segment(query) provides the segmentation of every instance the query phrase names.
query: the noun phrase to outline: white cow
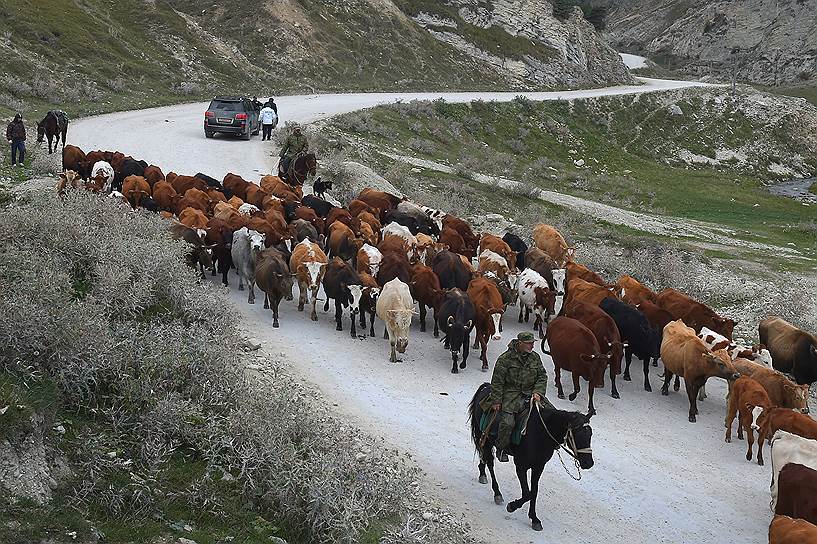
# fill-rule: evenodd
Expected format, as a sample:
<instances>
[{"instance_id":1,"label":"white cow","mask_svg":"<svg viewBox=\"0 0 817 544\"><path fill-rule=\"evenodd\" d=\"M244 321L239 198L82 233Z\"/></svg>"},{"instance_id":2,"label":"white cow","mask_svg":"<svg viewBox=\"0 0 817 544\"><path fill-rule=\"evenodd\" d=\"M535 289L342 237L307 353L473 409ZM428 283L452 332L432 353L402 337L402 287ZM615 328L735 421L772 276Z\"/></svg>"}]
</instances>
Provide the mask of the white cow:
<instances>
[{"instance_id":1,"label":"white cow","mask_svg":"<svg viewBox=\"0 0 817 544\"><path fill-rule=\"evenodd\" d=\"M808 467L817 470L817 441L805 438L779 429L774 435L771 441L771 451L772 477L770 489L771 493L771 511L775 512L778 496L778 476L783 467L789 463L797 463Z\"/></svg>"},{"instance_id":2,"label":"white cow","mask_svg":"<svg viewBox=\"0 0 817 544\"><path fill-rule=\"evenodd\" d=\"M527 321L532 310L536 318L534 324L534 329L539 330L542 338L544 337L544 328L552 316L558 315L556 307L559 297L550 289L546 279L533 269L527 268L519 275L518 286L518 297L520 305L519 323L523 321L523 311ZM559 304L559 311L562 305Z\"/></svg>"},{"instance_id":3,"label":"white cow","mask_svg":"<svg viewBox=\"0 0 817 544\"><path fill-rule=\"evenodd\" d=\"M365 243L359 251L357 260L358 264L358 272L364 272L370 274L372 277L376 277L382 260L382 254L379 249L366 243Z\"/></svg>"},{"instance_id":4,"label":"white cow","mask_svg":"<svg viewBox=\"0 0 817 544\"><path fill-rule=\"evenodd\" d=\"M246 216L251 216L255 213L261 211L258 207L252 204L248 203L244 203L240 205L238 211L239 213Z\"/></svg>"},{"instance_id":5,"label":"white cow","mask_svg":"<svg viewBox=\"0 0 817 544\"><path fill-rule=\"evenodd\" d=\"M100 192L107 193L110 191L115 175L113 167L107 161L98 161L93 165L90 178L100 187Z\"/></svg>"},{"instance_id":6,"label":"white cow","mask_svg":"<svg viewBox=\"0 0 817 544\"><path fill-rule=\"evenodd\" d=\"M377 301L376 310L378 317L385 323L391 346L390 362L398 362L396 352L405 353L408 343L408 335L414 309L414 303L408 286L396 277L384 285Z\"/></svg>"},{"instance_id":7,"label":"white cow","mask_svg":"<svg viewBox=\"0 0 817 544\"><path fill-rule=\"evenodd\" d=\"M397 236L403 238L408 244L409 248L414 248L417 244L417 239L411 232L409 228L395 222L392 222L385 226L381 231L383 240L388 236Z\"/></svg>"},{"instance_id":8,"label":"white cow","mask_svg":"<svg viewBox=\"0 0 817 544\"><path fill-rule=\"evenodd\" d=\"M303 311L305 305L308 301L308 294L311 290L312 298L311 321L317 321L316 304L318 292L323 279L328 261L327 257L317 244L306 239L295 246L290 259L290 270L294 272L297 278L299 289L299 296L298 311Z\"/></svg>"},{"instance_id":9,"label":"white cow","mask_svg":"<svg viewBox=\"0 0 817 544\"><path fill-rule=\"evenodd\" d=\"M725 349L733 361L740 357L763 365L772 369L772 357L768 349L761 344L749 346L734 343L722 335L706 327L702 327L701 332L697 335L704 343L709 350L713 352L720 349ZM700 388L698 396L698 400L703 400L707 397L705 385Z\"/></svg>"},{"instance_id":10,"label":"white cow","mask_svg":"<svg viewBox=\"0 0 817 544\"><path fill-rule=\"evenodd\" d=\"M242 227L233 234L231 250L231 256L239 278L239 290L243 290L243 285L245 281L249 287L248 304L254 304L255 298L254 292L255 278L255 267L257 254L264 250L265 246L265 234L254 230L250 230L246 227Z\"/></svg>"}]
</instances>

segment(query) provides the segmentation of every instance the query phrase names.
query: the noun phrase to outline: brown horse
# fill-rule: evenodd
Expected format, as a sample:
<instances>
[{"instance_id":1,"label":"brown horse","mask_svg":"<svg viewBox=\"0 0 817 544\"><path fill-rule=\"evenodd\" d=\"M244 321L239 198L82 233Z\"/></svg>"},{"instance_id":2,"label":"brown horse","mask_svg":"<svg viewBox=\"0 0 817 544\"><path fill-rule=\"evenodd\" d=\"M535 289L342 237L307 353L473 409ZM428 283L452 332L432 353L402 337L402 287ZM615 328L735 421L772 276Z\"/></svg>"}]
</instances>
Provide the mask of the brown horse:
<instances>
[{"instance_id":1,"label":"brown horse","mask_svg":"<svg viewBox=\"0 0 817 544\"><path fill-rule=\"evenodd\" d=\"M66 143L66 137L68 126L68 118L64 113L51 110L45 116L37 125L37 143L43 142L45 135L48 138L49 154L51 154L61 140L63 149ZM54 142L52 147L52 139L56 138Z\"/></svg>"},{"instance_id":2,"label":"brown horse","mask_svg":"<svg viewBox=\"0 0 817 544\"><path fill-rule=\"evenodd\" d=\"M287 183L292 186L302 186L306 180L308 175L316 176L317 160L314 153L307 153L299 155L294 159L290 161L287 171L283 172L281 168L283 161L279 161L278 169L279 171L279 177L286 180Z\"/></svg>"}]
</instances>

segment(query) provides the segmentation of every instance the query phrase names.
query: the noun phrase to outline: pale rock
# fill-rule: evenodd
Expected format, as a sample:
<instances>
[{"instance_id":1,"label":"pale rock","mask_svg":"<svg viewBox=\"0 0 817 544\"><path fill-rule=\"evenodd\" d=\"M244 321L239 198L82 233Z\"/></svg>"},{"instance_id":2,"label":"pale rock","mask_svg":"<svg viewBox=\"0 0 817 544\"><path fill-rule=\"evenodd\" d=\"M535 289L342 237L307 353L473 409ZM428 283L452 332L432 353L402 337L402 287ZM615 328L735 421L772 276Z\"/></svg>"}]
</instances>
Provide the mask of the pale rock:
<instances>
[{"instance_id":1,"label":"pale rock","mask_svg":"<svg viewBox=\"0 0 817 544\"><path fill-rule=\"evenodd\" d=\"M432 521L435 519L435 515L431 512L425 512L422 514L422 518L426 521Z\"/></svg>"},{"instance_id":2,"label":"pale rock","mask_svg":"<svg viewBox=\"0 0 817 544\"><path fill-rule=\"evenodd\" d=\"M683 112L681 108L676 104L671 104L668 108L669 113L674 116L683 116Z\"/></svg>"},{"instance_id":3,"label":"pale rock","mask_svg":"<svg viewBox=\"0 0 817 544\"><path fill-rule=\"evenodd\" d=\"M246 349L253 351L259 350L262 346L261 341L255 338L248 338L244 344Z\"/></svg>"},{"instance_id":4,"label":"pale rock","mask_svg":"<svg viewBox=\"0 0 817 544\"><path fill-rule=\"evenodd\" d=\"M182 537L180 537L177 542L179 544L197 544L196 541Z\"/></svg>"},{"instance_id":5,"label":"pale rock","mask_svg":"<svg viewBox=\"0 0 817 544\"><path fill-rule=\"evenodd\" d=\"M485 217L488 222L496 223L504 220L504 216L500 214L494 213L490 213L485 215Z\"/></svg>"},{"instance_id":6,"label":"pale rock","mask_svg":"<svg viewBox=\"0 0 817 544\"><path fill-rule=\"evenodd\" d=\"M574 165L577 167L582 167L585 165L585 161L582 159L577 159L579 160L574 160Z\"/></svg>"}]
</instances>

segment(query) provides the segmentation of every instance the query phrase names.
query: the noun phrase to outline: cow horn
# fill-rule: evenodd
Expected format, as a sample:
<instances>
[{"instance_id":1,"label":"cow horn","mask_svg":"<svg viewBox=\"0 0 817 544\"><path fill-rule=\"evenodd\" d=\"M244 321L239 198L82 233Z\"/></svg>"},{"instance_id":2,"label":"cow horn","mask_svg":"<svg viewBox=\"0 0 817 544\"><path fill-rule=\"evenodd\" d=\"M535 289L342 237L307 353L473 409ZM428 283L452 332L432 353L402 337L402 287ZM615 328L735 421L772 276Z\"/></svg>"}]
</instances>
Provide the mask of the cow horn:
<instances>
[{"instance_id":1,"label":"cow horn","mask_svg":"<svg viewBox=\"0 0 817 544\"><path fill-rule=\"evenodd\" d=\"M453 316L449 316L447 323L449 326L453 324L454 320L454 318Z\"/></svg>"},{"instance_id":2,"label":"cow horn","mask_svg":"<svg viewBox=\"0 0 817 544\"><path fill-rule=\"evenodd\" d=\"M469 320L466 325L466 328L469 329L471 328L473 323L472 320Z\"/></svg>"}]
</instances>

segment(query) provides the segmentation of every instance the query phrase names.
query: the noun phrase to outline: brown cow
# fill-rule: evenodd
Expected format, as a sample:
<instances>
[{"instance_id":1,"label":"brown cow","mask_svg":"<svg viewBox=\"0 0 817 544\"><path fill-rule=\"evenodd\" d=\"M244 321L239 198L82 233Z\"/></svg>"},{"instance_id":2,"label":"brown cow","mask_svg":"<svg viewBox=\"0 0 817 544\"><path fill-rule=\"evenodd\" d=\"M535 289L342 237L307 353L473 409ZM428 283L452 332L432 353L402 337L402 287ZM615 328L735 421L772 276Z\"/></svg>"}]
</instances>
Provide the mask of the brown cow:
<instances>
[{"instance_id":1,"label":"brown cow","mask_svg":"<svg viewBox=\"0 0 817 544\"><path fill-rule=\"evenodd\" d=\"M575 248L569 247L561 233L553 226L540 223L533 227L533 241L535 246L544 251L553 259L560 268L566 268L566 264L573 259Z\"/></svg>"},{"instance_id":2,"label":"brown cow","mask_svg":"<svg viewBox=\"0 0 817 544\"><path fill-rule=\"evenodd\" d=\"M299 202L302 198L302 192L299 191L300 188L294 188L283 181L277 176L268 175L261 178L261 186L265 192L287 202L294 203Z\"/></svg>"},{"instance_id":3,"label":"brown cow","mask_svg":"<svg viewBox=\"0 0 817 544\"><path fill-rule=\"evenodd\" d=\"M205 181L195 177L182 175L178 175L170 182L178 194L184 195L188 189L195 188L201 191L206 191L208 187Z\"/></svg>"},{"instance_id":4,"label":"brown cow","mask_svg":"<svg viewBox=\"0 0 817 544\"><path fill-rule=\"evenodd\" d=\"M380 210L380 215L381 221L384 214L391 209L396 209L399 203L402 199L392 194L367 187L362 190L357 199L360 200L372 207Z\"/></svg>"},{"instance_id":5,"label":"brown cow","mask_svg":"<svg viewBox=\"0 0 817 544\"><path fill-rule=\"evenodd\" d=\"M331 225L338 221L346 225L355 232L359 232L359 225L360 221L352 216L346 208L334 207L328 213L325 220L325 225Z\"/></svg>"},{"instance_id":6,"label":"brown cow","mask_svg":"<svg viewBox=\"0 0 817 544\"><path fill-rule=\"evenodd\" d=\"M375 233L371 226L368 223L360 222L359 227L359 232L364 241L372 246L376 246L379 242L379 233Z\"/></svg>"},{"instance_id":7,"label":"brown cow","mask_svg":"<svg viewBox=\"0 0 817 544\"><path fill-rule=\"evenodd\" d=\"M567 306L563 315L574 319L580 322L593 332L602 353L610 354L610 362L611 396L616 399L620 398L616 385L615 377L621 373L621 362L625 345L622 341L617 325L613 318L598 306L580 301L576 301ZM598 385L603 387L603 374L602 380Z\"/></svg>"},{"instance_id":8,"label":"brown cow","mask_svg":"<svg viewBox=\"0 0 817 544\"><path fill-rule=\"evenodd\" d=\"M191 188L186 191L181 198L175 204L176 211L178 213L185 208L190 207L199 210L208 215L211 215L212 205L213 203L209 196L206 192L195 188Z\"/></svg>"},{"instance_id":9,"label":"brown cow","mask_svg":"<svg viewBox=\"0 0 817 544\"><path fill-rule=\"evenodd\" d=\"M80 174L83 180L87 180L89 176L92 165L87 165L87 158L84 152L79 147L69 144L64 147L62 151L62 163L63 171L73 170Z\"/></svg>"},{"instance_id":10,"label":"brown cow","mask_svg":"<svg viewBox=\"0 0 817 544\"><path fill-rule=\"evenodd\" d=\"M202 211L194 208L184 208L178 215L180 223L190 228L203 231L207 226L209 219ZM203 232L199 235L204 236Z\"/></svg>"},{"instance_id":11,"label":"brown cow","mask_svg":"<svg viewBox=\"0 0 817 544\"><path fill-rule=\"evenodd\" d=\"M457 231L449 227L444 227L441 232L440 236L438 237L439 241L447 246L449 251L463 255L469 254L470 251L463 238Z\"/></svg>"},{"instance_id":12,"label":"brown cow","mask_svg":"<svg viewBox=\"0 0 817 544\"><path fill-rule=\"evenodd\" d=\"M358 217L362 213L367 213L372 216L379 217L381 212L378 208L374 207L363 201L358 199L353 199L348 205L348 209L353 216Z\"/></svg>"},{"instance_id":13,"label":"brown cow","mask_svg":"<svg viewBox=\"0 0 817 544\"><path fill-rule=\"evenodd\" d=\"M731 443L731 435L732 423L738 414L738 439L742 439L743 431L746 432L748 447L746 459L751 460L754 441L753 429L758 431L758 450L757 461L760 466L764 464L762 452L765 435L763 431L758 425L758 417L773 406L763 386L751 378L742 376L730 385L730 389L725 424L726 430L725 439L726 443Z\"/></svg>"},{"instance_id":14,"label":"brown cow","mask_svg":"<svg viewBox=\"0 0 817 544\"><path fill-rule=\"evenodd\" d=\"M475 325L475 339L474 348L481 346L482 371L488 371L487 346L489 337L497 341L501 340L499 325L504 309L502 298L495 284L487 278L479 277L472 280L468 286L467 293L473 304L476 312Z\"/></svg>"},{"instance_id":15,"label":"brown cow","mask_svg":"<svg viewBox=\"0 0 817 544\"><path fill-rule=\"evenodd\" d=\"M243 201L246 201L246 190L249 183L240 176L232 173L227 173L223 179L222 186L232 191L232 193Z\"/></svg>"},{"instance_id":16,"label":"brown cow","mask_svg":"<svg viewBox=\"0 0 817 544\"><path fill-rule=\"evenodd\" d=\"M235 231L244 226L245 220L243 216L228 203L224 202L218 202L214 209L214 218L224 221L229 227Z\"/></svg>"},{"instance_id":17,"label":"brown cow","mask_svg":"<svg viewBox=\"0 0 817 544\"><path fill-rule=\"evenodd\" d=\"M455 251L449 241L443 239L442 234L439 239L440 242L445 243L452 247L451 251L464 255L470 259L475 256L479 240L474 234L469 224L463 220L448 213L443 219L443 226L452 229L458 233L464 242L464 247L459 251Z\"/></svg>"},{"instance_id":18,"label":"brown cow","mask_svg":"<svg viewBox=\"0 0 817 544\"><path fill-rule=\"evenodd\" d=\"M213 187L209 187L206 193L210 199L213 203L220 202L225 202L226 204L227 199L224 193Z\"/></svg>"},{"instance_id":19,"label":"brown cow","mask_svg":"<svg viewBox=\"0 0 817 544\"><path fill-rule=\"evenodd\" d=\"M777 478L778 484L777 502L775 506L775 514L794 517L812 523L817 523L817 471L807 466L797 463L787 463L780 471ZM806 542L804 539L799 542Z\"/></svg>"},{"instance_id":20,"label":"brown cow","mask_svg":"<svg viewBox=\"0 0 817 544\"><path fill-rule=\"evenodd\" d=\"M575 278L580 278L588 282L607 287L612 287L600 275L581 264L570 261L566 263L567 276L568 280ZM616 292L620 292L619 288Z\"/></svg>"},{"instance_id":21,"label":"brown cow","mask_svg":"<svg viewBox=\"0 0 817 544\"><path fill-rule=\"evenodd\" d=\"M508 244L500 237L487 233L483 233L479 243L479 248L480 256L485 250L489 250L503 257L511 269L516 269L516 252L512 250Z\"/></svg>"},{"instance_id":22,"label":"brown cow","mask_svg":"<svg viewBox=\"0 0 817 544\"><path fill-rule=\"evenodd\" d=\"M152 188L157 182L165 180L165 177L161 169L157 166L153 165L150 165L144 169L144 176Z\"/></svg>"},{"instance_id":23,"label":"brown cow","mask_svg":"<svg viewBox=\"0 0 817 544\"><path fill-rule=\"evenodd\" d=\"M665 367L664 382L662 389L662 395L668 395L669 384L674 374L684 378L685 386L689 400L689 422L695 422L698 413L697 404L697 396L700 388L709 377L718 377L733 381L739 377L731 360L724 360L711 353L692 328L686 326L681 319L668 324L664 329L660 352Z\"/></svg>"},{"instance_id":24,"label":"brown cow","mask_svg":"<svg viewBox=\"0 0 817 544\"><path fill-rule=\"evenodd\" d=\"M776 515L770 524L769 533L769 544L817 544L817 526L802 519L793 519L790 517L782 515Z\"/></svg>"},{"instance_id":25,"label":"brown cow","mask_svg":"<svg viewBox=\"0 0 817 544\"><path fill-rule=\"evenodd\" d=\"M791 373L798 384L810 384L817 380L817 338L813 335L794 326L781 318L772 316L765 319L759 325L760 342L766 345L772 357L774 368L783 372Z\"/></svg>"},{"instance_id":26,"label":"brown cow","mask_svg":"<svg viewBox=\"0 0 817 544\"><path fill-rule=\"evenodd\" d=\"M408 254L409 250L409 246L405 239L399 236L387 235L377 245L378 250L383 253L402 251L404 253Z\"/></svg>"},{"instance_id":27,"label":"brown cow","mask_svg":"<svg viewBox=\"0 0 817 544\"><path fill-rule=\"evenodd\" d=\"M782 430L810 440L817 440L817 422L809 416L786 408L771 408L762 412L757 420L757 424L761 429L763 436L772 437L778 430Z\"/></svg>"},{"instance_id":28,"label":"brown cow","mask_svg":"<svg viewBox=\"0 0 817 544\"><path fill-rule=\"evenodd\" d=\"M299 288L299 293L298 311L303 311L304 307L308 302L308 293L311 292L312 300L312 308L310 317L312 321L317 321L316 304L318 294L328 262L328 258L317 244L305 240L294 247L290 261L290 268L296 275Z\"/></svg>"},{"instance_id":29,"label":"brown cow","mask_svg":"<svg viewBox=\"0 0 817 544\"><path fill-rule=\"evenodd\" d=\"M805 413L809 413L808 402L809 387L807 384L799 385L793 382L780 372L744 358L735 358L733 363L737 371L743 376L750 377L762 385L770 399L772 405Z\"/></svg>"},{"instance_id":30,"label":"brown cow","mask_svg":"<svg viewBox=\"0 0 817 544\"><path fill-rule=\"evenodd\" d=\"M694 329L696 333L700 332L702 327L707 327L731 340L733 331L736 321L728 318L724 318L715 313L711 308L672 288L668 288L661 291L657 296L657 304L673 315L676 320L682 320L688 326Z\"/></svg>"},{"instance_id":31,"label":"brown cow","mask_svg":"<svg viewBox=\"0 0 817 544\"><path fill-rule=\"evenodd\" d=\"M411 266L405 252L399 251L388 251L383 253L380 266L376 276L377 281L379 285L383 286L394 278L398 278L404 283L408 285L411 281Z\"/></svg>"},{"instance_id":32,"label":"brown cow","mask_svg":"<svg viewBox=\"0 0 817 544\"><path fill-rule=\"evenodd\" d=\"M434 311L434 330L433 334L435 338L439 336L439 329L437 321L437 313L443 300L444 292L441 288L439 279L430 267L417 263L412 266L412 278L409 285L412 296L418 303L420 311L420 332L426 332L426 307L431 307Z\"/></svg>"},{"instance_id":33,"label":"brown cow","mask_svg":"<svg viewBox=\"0 0 817 544\"><path fill-rule=\"evenodd\" d=\"M58 196L64 197L67 188L78 189L83 187L82 179L79 173L73 170L68 170L59 174L59 181L56 189Z\"/></svg>"},{"instance_id":34,"label":"brown cow","mask_svg":"<svg viewBox=\"0 0 817 544\"><path fill-rule=\"evenodd\" d=\"M151 195L151 190L150 186L144 177L132 175L127 177L123 180L122 192L125 198L135 210L139 206L143 197L147 197Z\"/></svg>"},{"instance_id":35,"label":"brown cow","mask_svg":"<svg viewBox=\"0 0 817 544\"><path fill-rule=\"evenodd\" d=\"M245 203L242 199L237 196L234 195L227 201L237 212L244 203Z\"/></svg>"},{"instance_id":36,"label":"brown cow","mask_svg":"<svg viewBox=\"0 0 817 544\"><path fill-rule=\"evenodd\" d=\"M377 216L369 212L365 211L360 213L355 216L363 223L368 223L372 228L375 232L379 234L382 229L382 224L377 218Z\"/></svg>"},{"instance_id":37,"label":"brown cow","mask_svg":"<svg viewBox=\"0 0 817 544\"><path fill-rule=\"evenodd\" d=\"M278 313L279 304L282 299L292 300L293 275L290 271L285 255L276 249L269 248L262 251L256 260L256 284L265 294L264 309L271 309L273 314L273 328L279 328Z\"/></svg>"},{"instance_id":38,"label":"brown cow","mask_svg":"<svg viewBox=\"0 0 817 544\"><path fill-rule=\"evenodd\" d=\"M245 202L255 205L260 209L263 209L263 199L270 195L258 185L254 183L248 183L245 189L246 195Z\"/></svg>"},{"instance_id":39,"label":"brown cow","mask_svg":"<svg viewBox=\"0 0 817 544\"><path fill-rule=\"evenodd\" d=\"M565 398L561 382L561 369L572 372L574 390L569 396L570 401L574 401L580 391L579 378L583 378L588 381L588 392L589 396L588 415L592 415L596 413L593 403L594 390L598 384L602 383L604 371L610 359L610 355L601 352L593 332L580 322L569 317L559 316L548 325L546 336L550 351L545 353L551 355L554 364L555 374L555 382L560 400Z\"/></svg>"},{"instance_id":40,"label":"brown cow","mask_svg":"<svg viewBox=\"0 0 817 544\"><path fill-rule=\"evenodd\" d=\"M618 299L615 286L607 287L586 281L580 278L570 279L567 285L567 295L565 303L568 305L575 301L580 301L587 302L594 305L599 305L601 301L607 298Z\"/></svg>"},{"instance_id":41,"label":"brown cow","mask_svg":"<svg viewBox=\"0 0 817 544\"><path fill-rule=\"evenodd\" d=\"M286 226L283 231L277 229L263 217L252 216L245 220L245 224L247 228L265 234L265 247L272 247L277 246L284 243L288 252L291 251L291 236Z\"/></svg>"},{"instance_id":42,"label":"brown cow","mask_svg":"<svg viewBox=\"0 0 817 544\"><path fill-rule=\"evenodd\" d=\"M648 288L631 276L627 275L622 275L616 282L620 289L620 295L623 301L629 304L636 306L645 302L649 302L657 306L657 294Z\"/></svg>"},{"instance_id":43,"label":"brown cow","mask_svg":"<svg viewBox=\"0 0 817 544\"><path fill-rule=\"evenodd\" d=\"M345 261L353 258L365 243L361 238L357 238L352 230L347 225L339 221L337 221L329 225L328 232L329 257L339 257Z\"/></svg>"},{"instance_id":44,"label":"brown cow","mask_svg":"<svg viewBox=\"0 0 817 544\"><path fill-rule=\"evenodd\" d=\"M299 205L294 210L294 217L298 219L302 219L313 225L318 234L324 234L325 224L323 218L319 217L313 209L307 206ZM263 208L264 210L268 209L266 203Z\"/></svg>"}]
</instances>

